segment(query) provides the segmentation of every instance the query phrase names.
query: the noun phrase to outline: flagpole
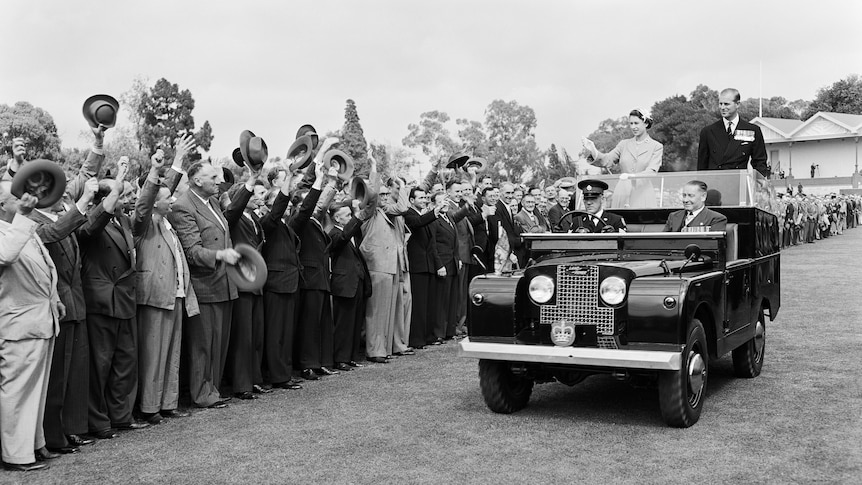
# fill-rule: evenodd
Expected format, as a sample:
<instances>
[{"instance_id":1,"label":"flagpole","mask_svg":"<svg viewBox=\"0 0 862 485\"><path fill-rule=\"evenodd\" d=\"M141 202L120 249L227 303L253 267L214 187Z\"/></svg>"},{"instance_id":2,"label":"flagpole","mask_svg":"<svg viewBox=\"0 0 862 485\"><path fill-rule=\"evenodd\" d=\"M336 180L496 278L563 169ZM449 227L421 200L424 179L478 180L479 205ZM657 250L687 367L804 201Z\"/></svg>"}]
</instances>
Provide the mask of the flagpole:
<instances>
[{"instance_id":1,"label":"flagpole","mask_svg":"<svg viewBox=\"0 0 862 485\"><path fill-rule=\"evenodd\" d=\"M759 104L759 117L763 118L763 105L762 100L763 102L762 89L762 59L760 62L760 84L759 89L760 87Z\"/></svg>"}]
</instances>

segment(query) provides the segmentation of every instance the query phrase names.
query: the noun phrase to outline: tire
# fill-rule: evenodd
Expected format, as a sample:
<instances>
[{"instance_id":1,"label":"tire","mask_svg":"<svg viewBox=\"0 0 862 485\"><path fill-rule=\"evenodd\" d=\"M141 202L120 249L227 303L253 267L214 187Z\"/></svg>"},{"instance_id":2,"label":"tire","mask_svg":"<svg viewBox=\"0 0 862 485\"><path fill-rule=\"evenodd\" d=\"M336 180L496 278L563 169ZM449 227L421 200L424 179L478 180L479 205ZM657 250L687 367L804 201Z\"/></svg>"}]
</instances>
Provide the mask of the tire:
<instances>
[{"instance_id":1,"label":"tire","mask_svg":"<svg viewBox=\"0 0 862 485\"><path fill-rule=\"evenodd\" d=\"M532 380L514 375L511 371L507 362L486 360L479 360L479 368L480 388L486 404L493 412L507 414L520 410L527 406L534 384Z\"/></svg>"},{"instance_id":2,"label":"tire","mask_svg":"<svg viewBox=\"0 0 862 485\"><path fill-rule=\"evenodd\" d=\"M693 319L689 327L687 342L683 354L681 369L677 371L662 371L659 376L659 392L660 406L663 419L670 426L683 428L692 426L699 420L706 394L709 360L707 341L702 323L697 319Z\"/></svg>"},{"instance_id":3,"label":"tire","mask_svg":"<svg viewBox=\"0 0 862 485\"><path fill-rule=\"evenodd\" d=\"M732 356L734 372L737 377L744 378L753 378L760 375L764 360L766 339L765 322L764 312L761 309L755 328L755 335L747 342L733 351Z\"/></svg>"}]
</instances>

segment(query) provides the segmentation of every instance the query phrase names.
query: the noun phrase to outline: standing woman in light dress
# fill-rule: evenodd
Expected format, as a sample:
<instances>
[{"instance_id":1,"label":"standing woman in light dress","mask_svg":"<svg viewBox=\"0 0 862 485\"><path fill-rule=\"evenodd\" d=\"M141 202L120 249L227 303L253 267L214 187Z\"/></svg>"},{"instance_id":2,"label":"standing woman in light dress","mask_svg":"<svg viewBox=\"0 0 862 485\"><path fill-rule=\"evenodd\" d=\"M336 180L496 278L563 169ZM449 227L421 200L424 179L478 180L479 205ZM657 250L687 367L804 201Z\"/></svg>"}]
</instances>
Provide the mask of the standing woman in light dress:
<instances>
[{"instance_id":1,"label":"standing woman in light dress","mask_svg":"<svg viewBox=\"0 0 862 485\"><path fill-rule=\"evenodd\" d=\"M640 109L634 109L629 114L629 126L634 137L620 141L610 153L600 153L593 142L585 137L582 141L584 146L592 155L596 165L608 167L618 164L620 170L619 181L614 189L611 203L613 208L633 207L631 208L657 207L658 205L654 187L649 177L657 173L662 164L663 145L650 137L647 130L654 124L648 112Z\"/></svg>"}]
</instances>

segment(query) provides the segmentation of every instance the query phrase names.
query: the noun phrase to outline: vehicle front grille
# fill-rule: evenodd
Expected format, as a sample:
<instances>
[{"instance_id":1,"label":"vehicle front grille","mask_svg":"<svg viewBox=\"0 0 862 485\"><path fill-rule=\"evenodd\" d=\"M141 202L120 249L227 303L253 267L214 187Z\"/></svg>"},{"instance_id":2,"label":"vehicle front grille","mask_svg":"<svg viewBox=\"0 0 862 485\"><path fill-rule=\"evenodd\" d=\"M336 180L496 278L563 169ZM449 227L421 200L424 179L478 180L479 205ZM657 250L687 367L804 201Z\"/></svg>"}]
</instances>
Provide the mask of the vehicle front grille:
<instances>
[{"instance_id":1,"label":"vehicle front grille","mask_svg":"<svg viewBox=\"0 0 862 485\"><path fill-rule=\"evenodd\" d=\"M600 307L598 300L599 276L597 266L559 265L557 269L556 286L556 305L540 305L540 323L550 325L563 319L576 326L583 325L595 325L597 335L614 335L614 309L606 307Z\"/></svg>"}]
</instances>

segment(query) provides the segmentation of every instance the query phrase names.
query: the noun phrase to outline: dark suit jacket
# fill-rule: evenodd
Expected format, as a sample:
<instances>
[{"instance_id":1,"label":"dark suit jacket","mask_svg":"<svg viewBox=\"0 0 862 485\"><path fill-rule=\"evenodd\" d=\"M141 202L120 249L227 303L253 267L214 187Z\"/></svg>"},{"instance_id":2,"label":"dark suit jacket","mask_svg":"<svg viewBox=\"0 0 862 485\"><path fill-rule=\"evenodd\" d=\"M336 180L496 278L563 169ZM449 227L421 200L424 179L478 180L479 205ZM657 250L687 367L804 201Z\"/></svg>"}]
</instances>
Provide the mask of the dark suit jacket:
<instances>
[{"instance_id":1,"label":"dark suit jacket","mask_svg":"<svg viewBox=\"0 0 862 485\"><path fill-rule=\"evenodd\" d=\"M302 244L299 250L299 260L302 266L302 277L300 281L300 289L330 291L330 279L329 258L327 252L327 248L330 242L330 238L318 221L312 219L297 231Z\"/></svg>"},{"instance_id":2,"label":"dark suit jacket","mask_svg":"<svg viewBox=\"0 0 862 485\"><path fill-rule=\"evenodd\" d=\"M765 176L769 177L770 169L767 164L767 154L761 129L755 125L740 119L734 131L735 137L728 137L723 119L703 128L700 133L698 152L698 170L735 169L746 169L749 161L753 168ZM740 140L739 130L746 130L754 133L754 140Z\"/></svg>"},{"instance_id":3,"label":"dark suit jacket","mask_svg":"<svg viewBox=\"0 0 862 485\"><path fill-rule=\"evenodd\" d=\"M66 308L66 315L60 322L74 321L79 322L86 319L86 310L81 277L81 261L78 241L75 232L88 219L76 207L72 207L69 211L59 216L56 222L35 210L30 213L29 218L40 224L36 231L49 253L56 267L58 277L57 288L60 300Z\"/></svg>"},{"instance_id":4,"label":"dark suit jacket","mask_svg":"<svg viewBox=\"0 0 862 485\"><path fill-rule=\"evenodd\" d=\"M593 218L583 215L574 215L571 220L570 232L576 232L579 228L583 228L591 233L614 232L619 232L626 229L626 225L624 219L620 216L603 210L601 218L601 223L597 224L593 223Z\"/></svg>"},{"instance_id":5,"label":"dark suit jacket","mask_svg":"<svg viewBox=\"0 0 862 485\"><path fill-rule=\"evenodd\" d=\"M174 239L179 243L179 238L173 227L169 232L164 224L154 221L152 215L153 206L159 189L157 181L148 178L143 185L136 203L132 229L137 256L137 304L175 311L177 270L174 254ZM185 298L184 302L187 314L191 316L199 314L197 299L191 282L189 269L184 253L181 262ZM183 175L172 169L166 173L165 184L172 194Z\"/></svg>"},{"instance_id":6,"label":"dark suit jacket","mask_svg":"<svg viewBox=\"0 0 862 485\"><path fill-rule=\"evenodd\" d=\"M552 231L555 229L561 218L563 214L566 210L556 201L548 210L548 222Z\"/></svg>"},{"instance_id":7,"label":"dark suit jacket","mask_svg":"<svg viewBox=\"0 0 862 485\"><path fill-rule=\"evenodd\" d=\"M231 239L235 245L242 243L250 245L260 252L263 246L265 234L260 223L260 218L252 211L244 210L244 214L249 214L249 217L242 214L237 223L231 226ZM262 295L262 289L250 292L251 294Z\"/></svg>"},{"instance_id":8,"label":"dark suit jacket","mask_svg":"<svg viewBox=\"0 0 862 485\"><path fill-rule=\"evenodd\" d=\"M82 281L87 313L99 314L118 319L132 319L136 313L136 260L130 219L119 211L119 206L114 216L105 212L101 204L91 211L90 219L78 231L82 260Z\"/></svg>"},{"instance_id":9,"label":"dark suit jacket","mask_svg":"<svg viewBox=\"0 0 862 485\"><path fill-rule=\"evenodd\" d=\"M458 240L455 226L441 217L432 224L435 232L435 241L437 252L440 258L442 265L441 267L445 267L447 276L457 275L458 269L458 263L460 260L458 254Z\"/></svg>"},{"instance_id":10,"label":"dark suit jacket","mask_svg":"<svg viewBox=\"0 0 862 485\"><path fill-rule=\"evenodd\" d=\"M727 218L723 215L708 208L704 208L691 222L688 226L684 226L686 214L685 210L676 211L670 214L664 229L665 232L686 232L694 230L701 231L726 231Z\"/></svg>"},{"instance_id":11,"label":"dark suit jacket","mask_svg":"<svg viewBox=\"0 0 862 485\"><path fill-rule=\"evenodd\" d=\"M290 202L290 197L281 192L277 195L270 212L260 219L266 238L262 253L267 265L268 275L264 290L276 293L294 293L298 290L302 266L299 260L299 252L301 244L297 231L302 229L308 222L321 193L318 189L312 189L306 196L299 209L285 223L283 216Z\"/></svg>"},{"instance_id":12,"label":"dark suit jacket","mask_svg":"<svg viewBox=\"0 0 862 485\"><path fill-rule=\"evenodd\" d=\"M471 255L471 250L475 244L475 228L484 222L481 212L476 211L475 205L464 203L460 211L465 211L465 217L459 220L456 224L456 229L458 240L458 251L459 259L465 264L476 264Z\"/></svg>"},{"instance_id":13,"label":"dark suit jacket","mask_svg":"<svg viewBox=\"0 0 862 485\"><path fill-rule=\"evenodd\" d=\"M327 251L330 255L332 264L331 273L331 291L333 296L348 298L359 296L367 298L371 296L371 279L364 259L358 248L358 241L354 238L360 234L362 221L353 216L343 230L335 226L328 232L331 240Z\"/></svg>"},{"instance_id":14,"label":"dark suit jacket","mask_svg":"<svg viewBox=\"0 0 862 485\"><path fill-rule=\"evenodd\" d=\"M213 196L208 199L216 215L201 200L191 189L181 196L174 204L168 218L178 235L188 262L192 282L199 303L213 303L229 301L238 298L236 286L227 278L225 262L215 260L217 251L234 247L228 230L236 223L252 194L243 187L231 201L229 209L222 215L217 197Z\"/></svg>"},{"instance_id":15,"label":"dark suit jacket","mask_svg":"<svg viewBox=\"0 0 862 485\"><path fill-rule=\"evenodd\" d=\"M478 219L475 219L475 224L473 225L474 233L474 245L480 247L485 255L488 253L488 241L489 237L488 228L488 223L482 215L482 202L477 201L473 209L479 215Z\"/></svg>"},{"instance_id":16,"label":"dark suit jacket","mask_svg":"<svg viewBox=\"0 0 862 485\"><path fill-rule=\"evenodd\" d=\"M510 249L514 252L522 246L521 241L513 219L505 205L502 201L498 201L496 205L495 216L506 233Z\"/></svg>"},{"instance_id":17,"label":"dark suit jacket","mask_svg":"<svg viewBox=\"0 0 862 485\"><path fill-rule=\"evenodd\" d=\"M409 272L414 273L435 273L443 264L437 252L435 232L433 224L437 218L432 210L421 215L412 206L403 215L404 221L412 233L407 242L407 250L409 265Z\"/></svg>"}]
</instances>

